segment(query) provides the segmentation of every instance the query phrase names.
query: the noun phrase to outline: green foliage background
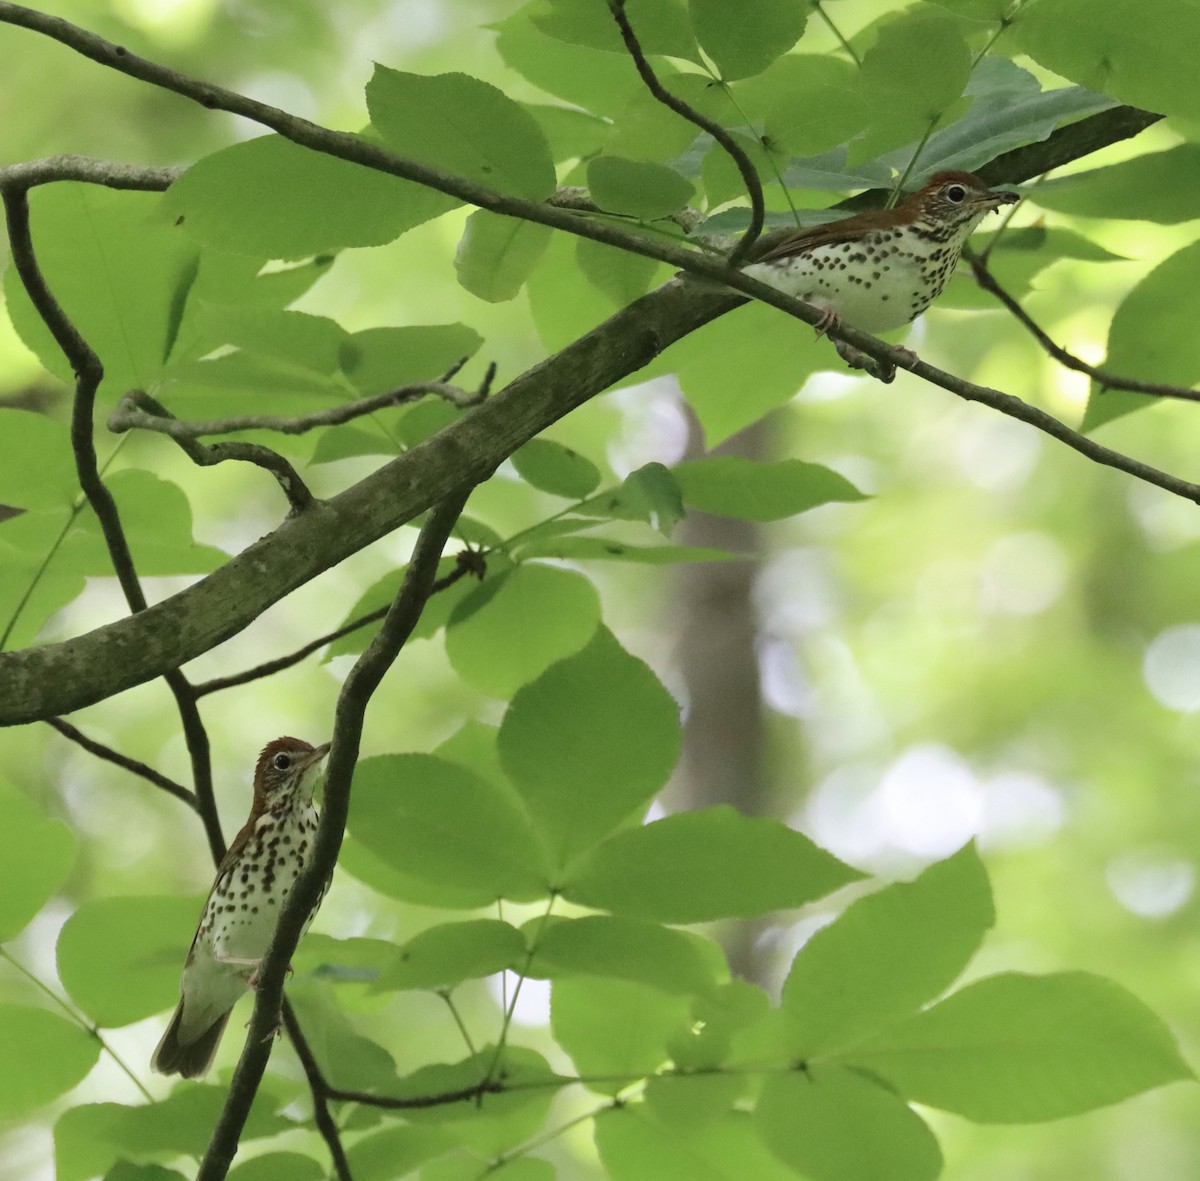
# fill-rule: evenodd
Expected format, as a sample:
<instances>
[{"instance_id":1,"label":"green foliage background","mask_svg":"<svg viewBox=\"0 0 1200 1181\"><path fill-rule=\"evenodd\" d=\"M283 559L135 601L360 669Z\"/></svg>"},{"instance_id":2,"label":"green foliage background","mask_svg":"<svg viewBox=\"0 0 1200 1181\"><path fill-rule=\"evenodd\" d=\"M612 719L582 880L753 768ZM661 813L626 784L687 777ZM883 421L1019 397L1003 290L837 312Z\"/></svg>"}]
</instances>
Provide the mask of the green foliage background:
<instances>
[{"instance_id":1,"label":"green foliage background","mask_svg":"<svg viewBox=\"0 0 1200 1181\"><path fill-rule=\"evenodd\" d=\"M796 322L757 304L731 313L669 349L628 389L591 401L520 452L471 497L459 540L492 550L487 579L440 594L371 706L341 869L287 990L333 1085L406 1097L457 1089L502 1060L510 1092L416 1113L337 1106L354 1178L929 1178L1192 1176L1200 1164L1195 1087L1174 1085L1195 1058L1196 858L1195 505L1090 463L1025 427L902 374L894 386L844 378L833 349ZM101 68L42 38L0 23L6 63L4 164L68 151L135 164L195 164L166 196L59 183L32 192L34 241L51 286L105 362L96 446L152 598L168 595L279 523L287 506L262 471L193 467L161 435L109 435L102 422L127 387L149 388L183 418L306 412L439 375L465 354L467 387L493 362L506 382L670 275L668 268L309 152ZM1196 8L1183 0L946 0L911 4L630 0L632 21L671 87L739 135L768 183L769 222L778 225L905 171L927 135L915 172L976 165L1116 102L1143 105L1168 119L1033 186L993 253L994 271L1057 341L1130 377L1190 385L1195 379ZM90 2L54 10L147 56L349 131L367 126L392 149L533 201L579 184L620 224L678 237L664 215L690 202L724 233L746 225L742 186L724 153L646 95L601 0L232 5ZM178 801L34 725L1 732L0 826L9 847L0 906L0 1177L161 1179L195 1175L239 1049L237 1016L210 1080L173 1087L146 1072L211 869L200 825ZM78 634L124 614L97 523L79 499L66 426L70 372L9 267L0 337L0 502L25 510L0 524L0 620L6 650ZM736 624L754 629L765 695L763 743L742 791L716 805L697 797L672 691L686 697L687 589L721 542L689 532L702 512L751 523L737 535L760 571ZM1190 405L1089 390L961 275L906 342L935 364L1097 429L1102 441L1187 478L1194 470ZM226 834L241 822L254 752L278 733L327 738L339 682L365 638L358 632L282 675L204 698ZM391 597L414 534L406 528L324 574L187 670L200 682L282 654ZM457 416L445 403L425 402L296 438L253 433L301 466L317 495L331 495ZM303 1075L281 1042L231 1175L244 1181L327 1175ZM168 694L152 682L72 717L88 735L183 780L187 753ZM732 976L724 952L750 918L753 982ZM92 1034L97 1031L151 1091L149 1103Z\"/></svg>"}]
</instances>

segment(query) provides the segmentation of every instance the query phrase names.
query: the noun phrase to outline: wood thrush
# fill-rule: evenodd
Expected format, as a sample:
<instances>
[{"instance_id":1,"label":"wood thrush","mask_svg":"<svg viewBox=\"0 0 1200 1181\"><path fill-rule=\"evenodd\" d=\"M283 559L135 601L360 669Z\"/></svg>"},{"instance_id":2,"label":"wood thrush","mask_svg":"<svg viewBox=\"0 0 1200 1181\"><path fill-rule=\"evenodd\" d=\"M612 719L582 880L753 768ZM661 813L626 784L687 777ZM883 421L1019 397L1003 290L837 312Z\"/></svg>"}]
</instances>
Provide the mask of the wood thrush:
<instances>
[{"instance_id":1,"label":"wood thrush","mask_svg":"<svg viewBox=\"0 0 1200 1181\"><path fill-rule=\"evenodd\" d=\"M830 224L766 235L757 243L744 273L824 310L817 328L819 335L840 322L876 335L905 325L926 309L941 292L958 261L963 245L985 214L1020 199L1017 193L991 189L978 177L966 171L941 171L892 209L868 211ZM852 366L863 368L878 365L859 350L835 340L838 351Z\"/></svg>"},{"instance_id":2,"label":"wood thrush","mask_svg":"<svg viewBox=\"0 0 1200 1181\"><path fill-rule=\"evenodd\" d=\"M259 755L254 777L254 797L249 817L221 861L183 969L180 1001L150 1063L154 1071L192 1078L203 1074L210 1067L232 1008L243 993L255 985L258 969L272 938L280 910L312 851L319 816L312 800L330 744L315 747L297 738L283 737L270 742Z\"/></svg>"}]
</instances>

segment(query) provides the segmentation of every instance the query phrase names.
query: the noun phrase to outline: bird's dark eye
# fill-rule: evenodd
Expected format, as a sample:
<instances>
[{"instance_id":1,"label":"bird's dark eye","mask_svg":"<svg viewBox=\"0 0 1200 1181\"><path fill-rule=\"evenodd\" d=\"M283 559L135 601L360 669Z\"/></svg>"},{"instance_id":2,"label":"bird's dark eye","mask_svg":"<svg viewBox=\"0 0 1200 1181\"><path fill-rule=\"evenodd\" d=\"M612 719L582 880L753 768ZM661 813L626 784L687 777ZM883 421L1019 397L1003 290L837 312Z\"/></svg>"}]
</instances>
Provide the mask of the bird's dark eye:
<instances>
[{"instance_id":1,"label":"bird's dark eye","mask_svg":"<svg viewBox=\"0 0 1200 1181\"><path fill-rule=\"evenodd\" d=\"M275 755L272 760L272 764L277 770L284 771L288 769L292 764L292 756L282 752Z\"/></svg>"},{"instance_id":2,"label":"bird's dark eye","mask_svg":"<svg viewBox=\"0 0 1200 1181\"><path fill-rule=\"evenodd\" d=\"M963 202L967 195L967 190L962 184L951 184L945 191L946 198L951 202L957 204Z\"/></svg>"}]
</instances>

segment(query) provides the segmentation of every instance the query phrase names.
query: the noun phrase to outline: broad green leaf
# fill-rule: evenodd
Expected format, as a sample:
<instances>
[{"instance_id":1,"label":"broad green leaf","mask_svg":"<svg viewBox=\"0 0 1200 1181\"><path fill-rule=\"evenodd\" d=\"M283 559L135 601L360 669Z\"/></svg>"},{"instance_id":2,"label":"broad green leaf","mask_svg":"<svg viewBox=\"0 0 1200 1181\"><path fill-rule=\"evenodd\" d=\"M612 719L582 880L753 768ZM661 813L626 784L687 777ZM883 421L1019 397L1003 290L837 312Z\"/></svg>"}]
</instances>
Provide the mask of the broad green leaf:
<instances>
[{"instance_id":1,"label":"broad green leaf","mask_svg":"<svg viewBox=\"0 0 1200 1181\"><path fill-rule=\"evenodd\" d=\"M610 131L609 125L603 120L585 111L558 105L523 103L524 107L533 117L547 138L555 164L572 159L588 158L600 151Z\"/></svg>"},{"instance_id":2,"label":"broad green leaf","mask_svg":"<svg viewBox=\"0 0 1200 1181\"><path fill-rule=\"evenodd\" d=\"M534 25L545 34L560 41L627 55L618 26L607 4L598 4L588 0L549 0L531 18ZM682 0L628 0L626 14L644 52L698 60L695 41Z\"/></svg>"},{"instance_id":3,"label":"broad green leaf","mask_svg":"<svg viewBox=\"0 0 1200 1181\"><path fill-rule=\"evenodd\" d=\"M202 907L195 897L133 895L95 898L82 904L64 924L57 943L58 973L76 1004L101 1027L121 1027L172 1007L178 1001L180 976Z\"/></svg>"},{"instance_id":4,"label":"broad green leaf","mask_svg":"<svg viewBox=\"0 0 1200 1181\"><path fill-rule=\"evenodd\" d=\"M866 125L870 115L859 86L859 71L852 63L828 56L800 54L781 59L777 64L781 76L786 72L788 83L765 115L764 134L773 149L793 155L808 156L819 154L848 141Z\"/></svg>"},{"instance_id":5,"label":"broad green leaf","mask_svg":"<svg viewBox=\"0 0 1200 1181\"><path fill-rule=\"evenodd\" d=\"M1102 367L1111 373L1169 384L1191 386L1200 379L1200 335L1193 330L1200 311L1200 291L1194 281L1200 261L1200 241L1186 246L1157 266L1125 298L1112 318L1109 331L1108 352ZM1127 413L1157 403L1151 396L1121 391L1104 392L1095 382L1081 426L1087 432Z\"/></svg>"},{"instance_id":6,"label":"broad green leaf","mask_svg":"<svg viewBox=\"0 0 1200 1181\"><path fill-rule=\"evenodd\" d=\"M846 478L826 467L793 459L770 463L752 461L738 456L715 456L678 464L672 469L680 485L684 501L689 506L706 512L755 521L771 521L794 515L829 502L862 500L864 496Z\"/></svg>"},{"instance_id":7,"label":"broad green leaf","mask_svg":"<svg viewBox=\"0 0 1200 1181\"><path fill-rule=\"evenodd\" d=\"M473 909L479 906L479 891L474 887L457 888L442 882L431 882L422 877L406 873L391 862L376 854L349 834L344 841L337 865L366 885L386 896L409 903L446 909Z\"/></svg>"},{"instance_id":8,"label":"broad green leaf","mask_svg":"<svg viewBox=\"0 0 1200 1181\"><path fill-rule=\"evenodd\" d=\"M662 266L655 260L589 239L577 238L575 246L575 257L579 268L595 288L600 291L617 307L622 307L646 293L654 283Z\"/></svg>"},{"instance_id":9,"label":"broad green leaf","mask_svg":"<svg viewBox=\"0 0 1200 1181\"><path fill-rule=\"evenodd\" d=\"M1012 9L1011 0L931 0L939 7L973 20L990 22L999 21Z\"/></svg>"},{"instance_id":10,"label":"broad green leaf","mask_svg":"<svg viewBox=\"0 0 1200 1181\"><path fill-rule=\"evenodd\" d=\"M150 388L164 368L173 331L172 296L185 275L196 267L196 246L162 214L164 198L160 194L112 191L96 185L62 183L37 187L30 195L30 220L40 268L50 291L104 365L103 392L113 400L128 387ZM28 298L15 267L9 266L3 280L8 313L20 337L53 375L73 384L72 368Z\"/></svg>"},{"instance_id":11,"label":"broad green leaf","mask_svg":"<svg viewBox=\"0 0 1200 1181\"><path fill-rule=\"evenodd\" d=\"M1044 182L1030 193L1039 206L1073 216L1138 220L1169 224L1192 220L1196 215L1194 203L1187 198L1200 186L1200 144L1182 143L1169 148Z\"/></svg>"},{"instance_id":12,"label":"broad green leaf","mask_svg":"<svg viewBox=\"0 0 1200 1181\"><path fill-rule=\"evenodd\" d=\"M565 233L553 236L550 246L526 286L534 324L545 348L552 352L560 350L597 325L612 313L612 300L594 285L576 261L576 246Z\"/></svg>"},{"instance_id":13,"label":"broad green leaf","mask_svg":"<svg viewBox=\"0 0 1200 1181\"><path fill-rule=\"evenodd\" d=\"M767 305L754 302L719 318L666 350L655 364L655 371L677 372L683 391L703 427L706 447L713 447L791 399L815 370L844 367L829 342L816 339L810 326ZM746 341L753 341L753 348L746 348Z\"/></svg>"},{"instance_id":14,"label":"broad green leaf","mask_svg":"<svg viewBox=\"0 0 1200 1181\"><path fill-rule=\"evenodd\" d=\"M899 1097L874 1082L846 1069L823 1067L811 1071L768 1075L754 1114L754 1122L767 1147L809 1181L934 1181L943 1165L939 1146L931 1130Z\"/></svg>"},{"instance_id":15,"label":"broad green leaf","mask_svg":"<svg viewBox=\"0 0 1200 1181\"><path fill-rule=\"evenodd\" d=\"M0 1118L9 1120L52 1101L81 1082L96 1062L101 1044L78 1025L49 1010L16 1004L0 1004Z\"/></svg>"},{"instance_id":16,"label":"broad green leaf","mask_svg":"<svg viewBox=\"0 0 1200 1181\"><path fill-rule=\"evenodd\" d=\"M793 46L804 33L808 7L793 0L743 0L735 6L721 0L688 0L691 19L699 43L718 68L723 79L729 81L758 74Z\"/></svg>"},{"instance_id":17,"label":"broad green leaf","mask_svg":"<svg viewBox=\"0 0 1200 1181\"><path fill-rule=\"evenodd\" d=\"M493 27L498 31L496 50L509 67L546 92L599 116L614 116L632 94L641 93L644 87L628 54L568 44L543 32L530 19L531 8L539 16L537 0Z\"/></svg>"},{"instance_id":18,"label":"broad green leaf","mask_svg":"<svg viewBox=\"0 0 1200 1181\"><path fill-rule=\"evenodd\" d=\"M571 1057L580 1075L598 1077L586 1085L602 1093L613 1095L638 1078L656 1072L669 1058L668 1041L691 1024L688 999L641 983L593 977L556 979L551 991L551 1032L561 1048Z\"/></svg>"},{"instance_id":19,"label":"broad green leaf","mask_svg":"<svg viewBox=\"0 0 1200 1181\"><path fill-rule=\"evenodd\" d=\"M600 470L588 459L570 448L548 439L534 438L517 450L511 457L515 468L526 482L542 491L571 499L580 499L589 495L600 481Z\"/></svg>"},{"instance_id":20,"label":"broad green leaf","mask_svg":"<svg viewBox=\"0 0 1200 1181\"><path fill-rule=\"evenodd\" d=\"M378 64L365 92L373 125L389 146L400 154L502 192L541 201L554 191L556 178L548 144L536 122L523 107L492 85L460 72L431 76L399 72Z\"/></svg>"},{"instance_id":21,"label":"broad green leaf","mask_svg":"<svg viewBox=\"0 0 1200 1181\"><path fill-rule=\"evenodd\" d=\"M446 625L446 652L453 666L466 681L492 696L506 699L557 661L578 652L592 639L600 622L600 600L590 580L575 572L528 562L477 587L457 604Z\"/></svg>"},{"instance_id":22,"label":"broad green leaf","mask_svg":"<svg viewBox=\"0 0 1200 1181\"><path fill-rule=\"evenodd\" d=\"M649 463L629 474L618 488L602 491L573 510L581 515L593 515L645 522L668 536L673 528L684 516L683 504L678 483L671 471L660 463Z\"/></svg>"},{"instance_id":23,"label":"broad green leaf","mask_svg":"<svg viewBox=\"0 0 1200 1181\"><path fill-rule=\"evenodd\" d=\"M860 874L813 844L808 838L773 819L745 817L728 806L681 813L612 836L575 866L562 888L566 899L627 916L673 923L692 923L732 917L750 917L805 904L859 878Z\"/></svg>"},{"instance_id":24,"label":"broad green leaf","mask_svg":"<svg viewBox=\"0 0 1200 1181\"><path fill-rule=\"evenodd\" d=\"M327 317L287 310L248 308L235 305L213 305L206 309L204 319L208 337L216 343L229 345L302 372L306 376L314 374L324 378L332 376L339 369L339 355L349 338L345 329Z\"/></svg>"},{"instance_id":25,"label":"broad green leaf","mask_svg":"<svg viewBox=\"0 0 1200 1181\"><path fill-rule=\"evenodd\" d=\"M362 397L378 394L412 383L436 381L462 360L474 356L484 341L472 327L459 323L438 325L416 325L377 327L350 334L344 342L339 359L342 370Z\"/></svg>"},{"instance_id":26,"label":"broad green leaf","mask_svg":"<svg viewBox=\"0 0 1200 1181\"><path fill-rule=\"evenodd\" d=\"M320 1181L325 1175L325 1170L313 1157L291 1152L266 1153L236 1165L227 1174L229 1181Z\"/></svg>"},{"instance_id":27,"label":"broad green leaf","mask_svg":"<svg viewBox=\"0 0 1200 1181\"><path fill-rule=\"evenodd\" d=\"M934 120L945 116L962 94L971 74L971 53L958 22L946 14L921 8L882 24L876 41L862 58L862 94L873 116L863 143L865 152L875 145L920 137Z\"/></svg>"},{"instance_id":28,"label":"broad green leaf","mask_svg":"<svg viewBox=\"0 0 1200 1181\"><path fill-rule=\"evenodd\" d=\"M458 205L458 201L439 192L357 164L304 148L273 134L230 146L199 160L173 184L165 199L166 208L188 237L214 249L269 258L297 259L339 248L378 246Z\"/></svg>"},{"instance_id":29,"label":"broad green leaf","mask_svg":"<svg viewBox=\"0 0 1200 1181\"><path fill-rule=\"evenodd\" d=\"M1099 6L1087 0L1057 0L1053 3L1029 4L1019 11L1008 34L1035 62L1077 83L1130 104L1167 115L1195 118L1200 114L1200 97L1193 82L1195 44L1200 43L1200 7L1174 0L1114 0Z\"/></svg>"},{"instance_id":30,"label":"broad green leaf","mask_svg":"<svg viewBox=\"0 0 1200 1181\"><path fill-rule=\"evenodd\" d=\"M481 209L470 215L455 257L455 269L460 284L473 295L488 302L503 302L516 297L548 246L552 233L550 227L520 219L503 216Z\"/></svg>"},{"instance_id":31,"label":"broad green leaf","mask_svg":"<svg viewBox=\"0 0 1200 1181\"><path fill-rule=\"evenodd\" d=\"M67 507L80 493L68 427L44 415L18 409L0 408L0 503L29 509Z\"/></svg>"},{"instance_id":32,"label":"broad green leaf","mask_svg":"<svg viewBox=\"0 0 1200 1181\"><path fill-rule=\"evenodd\" d=\"M563 866L603 838L612 829L640 811L663 786L679 755L680 733L677 704L647 666L626 652L603 626L584 649L554 665L515 694L501 726L498 741L501 759L557 865Z\"/></svg>"},{"instance_id":33,"label":"broad green leaf","mask_svg":"<svg viewBox=\"0 0 1200 1181\"><path fill-rule=\"evenodd\" d=\"M728 972L718 945L697 935L638 920L598 915L558 921L547 926L538 940L528 974L535 978L557 979L576 976L602 976L648 984L669 993L696 994L711 990Z\"/></svg>"},{"instance_id":34,"label":"broad green leaf","mask_svg":"<svg viewBox=\"0 0 1200 1181\"><path fill-rule=\"evenodd\" d=\"M176 1088L164 1098L153 1103L128 1106L115 1103L84 1104L65 1111L54 1127L56 1181L84 1181L104 1172L115 1162L122 1159L138 1162L175 1159L184 1155L202 1158L227 1097L227 1087L194 1083ZM260 1088L242 1135L243 1143L287 1130L293 1123L277 1113L278 1103L265 1088Z\"/></svg>"},{"instance_id":35,"label":"broad green leaf","mask_svg":"<svg viewBox=\"0 0 1200 1181\"><path fill-rule=\"evenodd\" d=\"M302 939L292 959L297 979L309 975L338 982L371 982L378 978L381 965L393 958L396 950L393 941L360 937L341 939L319 933L309 933Z\"/></svg>"},{"instance_id":36,"label":"broad green leaf","mask_svg":"<svg viewBox=\"0 0 1200 1181\"><path fill-rule=\"evenodd\" d=\"M850 1045L907 1015L948 988L964 969L995 919L987 875L972 844L945 861L932 865L911 883L897 883L855 902L834 922L818 931L797 954L783 989L782 1004L791 1050L805 1059Z\"/></svg>"},{"instance_id":37,"label":"broad green leaf","mask_svg":"<svg viewBox=\"0 0 1200 1181\"><path fill-rule=\"evenodd\" d=\"M354 1090L373 1091L390 1087L397 1078L395 1061L381 1045L358 1032L343 1009L325 987L314 986L312 982L296 982L289 986L288 994L320 1070L331 1086Z\"/></svg>"},{"instance_id":38,"label":"broad green leaf","mask_svg":"<svg viewBox=\"0 0 1200 1181\"><path fill-rule=\"evenodd\" d=\"M182 1173L156 1164L133 1164L127 1161L119 1161L104 1175L104 1181L186 1181ZM302 1171L296 1175L301 1181L306 1181L306 1173ZM241 1173L237 1173L236 1181L246 1181ZM312 1178L311 1171L307 1177ZM229 1175L234 1176L235 1171Z\"/></svg>"},{"instance_id":39,"label":"broad green leaf","mask_svg":"<svg viewBox=\"0 0 1200 1181\"><path fill-rule=\"evenodd\" d=\"M0 636L9 650L24 647L33 641L48 618L75 598L85 587L84 571L73 553L70 561L46 560L55 550L63 547L65 538L73 539L83 533L78 519L83 516L64 507L25 512L0 523Z\"/></svg>"},{"instance_id":40,"label":"broad green leaf","mask_svg":"<svg viewBox=\"0 0 1200 1181\"><path fill-rule=\"evenodd\" d=\"M487 905L502 897L528 902L545 896L547 886L541 852L517 801L486 780L464 768L427 754L384 755L360 761L356 768L348 830L358 841L397 870L433 885L453 887L459 894L473 896L475 906Z\"/></svg>"},{"instance_id":41,"label":"broad green leaf","mask_svg":"<svg viewBox=\"0 0 1200 1181\"><path fill-rule=\"evenodd\" d=\"M415 936L399 948L372 986L372 992L412 989L449 989L469 979L482 978L519 965L526 953L525 940L517 929L507 923L490 919L480 919L434 926Z\"/></svg>"},{"instance_id":42,"label":"broad green leaf","mask_svg":"<svg viewBox=\"0 0 1200 1181\"><path fill-rule=\"evenodd\" d=\"M1051 1120L1106 1106L1155 1087L1194 1077L1165 1023L1136 998L1109 979L1078 971L1042 976L1006 973L976 981L929 1009L851 1049L841 1057L850 1065L880 1074L913 1101L961 1114L977 1122L1018 1123Z\"/></svg>"},{"instance_id":43,"label":"broad green leaf","mask_svg":"<svg viewBox=\"0 0 1200 1181\"><path fill-rule=\"evenodd\" d=\"M587 167L587 179L592 198L600 208L608 212L625 214L643 220L653 220L681 210L687 205L694 193L693 185L673 170L662 165L626 159L616 155L603 155L590 160Z\"/></svg>"},{"instance_id":44,"label":"broad green leaf","mask_svg":"<svg viewBox=\"0 0 1200 1181\"><path fill-rule=\"evenodd\" d=\"M660 1075L648 1080L644 1093L646 1108L656 1122L675 1128L690 1136L731 1114L735 1102L757 1090L754 1080L734 1073L712 1072L691 1072L683 1068L677 1073Z\"/></svg>"},{"instance_id":45,"label":"broad green leaf","mask_svg":"<svg viewBox=\"0 0 1200 1181\"><path fill-rule=\"evenodd\" d=\"M7 844L5 855L4 889L0 893L0 943L14 939L64 883L76 858L77 842L72 832L62 821L48 818L28 797L6 782L0 779L0 829Z\"/></svg>"},{"instance_id":46,"label":"broad green leaf","mask_svg":"<svg viewBox=\"0 0 1200 1181\"><path fill-rule=\"evenodd\" d=\"M595 1141L607 1176L615 1181L795 1181L798 1175L767 1151L748 1114L739 1111L697 1122L692 1126L677 1126L662 1118L651 1103L627 1103L603 1111L595 1117ZM665 1089L677 1084L681 1091L707 1079L653 1079L650 1084Z\"/></svg>"},{"instance_id":47,"label":"broad green leaf","mask_svg":"<svg viewBox=\"0 0 1200 1181\"><path fill-rule=\"evenodd\" d=\"M462 1142L451 1130L429 1125L402 1125L390 1127L357 1140L346 1147L348 1163L354 1181L392 1181L409 1173L413 1173L422 1165L452 1150Z\"/></svg>"},{"instance_id":48,"label":"broad green leaf","mask_svg":"<svg viewBox=\"0 0 1200 1181\"><path fill-rule=\"evenodd\" d=\"M198 543L193 539L191 507L186 495L178 485L142 470L128 469L114 474L106 483L117 502L123 527L139 574L172 576L209 573L225 563L229 556L222 550ZM98 524L89 512L82 520L86 528L98 530ZM106 556L103 573L109 572L111 565Z\"/></svg>"}]
</instances>

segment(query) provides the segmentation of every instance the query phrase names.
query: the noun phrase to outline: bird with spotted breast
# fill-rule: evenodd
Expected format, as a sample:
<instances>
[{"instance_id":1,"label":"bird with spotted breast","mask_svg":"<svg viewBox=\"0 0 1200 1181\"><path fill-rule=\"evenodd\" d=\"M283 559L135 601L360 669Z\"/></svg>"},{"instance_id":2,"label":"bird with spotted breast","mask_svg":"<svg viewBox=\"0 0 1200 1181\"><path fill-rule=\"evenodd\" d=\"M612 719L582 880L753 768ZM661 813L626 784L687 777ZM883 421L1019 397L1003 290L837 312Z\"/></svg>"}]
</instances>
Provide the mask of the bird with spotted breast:
<instances>
[{"instance_id":1,"label":"bird with spotted breast","mask_svg":"<svg viewBox=\"0 0 1200 1181\"><path fill-rule=\"evenodd\" d=\"M800 230L788 230L764 236L754 247L744 273L823 310L816 328L819 335L841 323L876 335L903 326L925 310L940 294L956 266L964 244L986 213L1020 200L1018 193L993 189L973 173L955 170L935 172L924 186L890 209L867 211L845 219ZM876 365L859 350L835 339L836 350L854 367L871 368Z\"/></svg>"},{"instance_id":2,"label":"bird with spotted breast","mask_svg":"<svg viewBox=\"0 0 1200 1181\"><path fill-rule=\"evenodd\" d=\"M205 905L182 972L180 1001L150 1063L154 1071L197 1078L210 1067L233 1006L246 991L255 987L258 969L270 943L282 905L312 853L319 815L312 801L330 744L315 747L299 738L281 737L267 744L257 760L251 814L222 859ZM305 931L317 911L315 907L305 924Z\"/></svg>"}]
</instances>

